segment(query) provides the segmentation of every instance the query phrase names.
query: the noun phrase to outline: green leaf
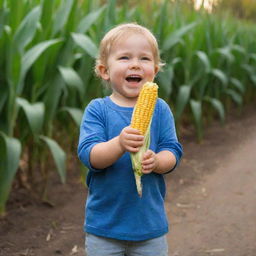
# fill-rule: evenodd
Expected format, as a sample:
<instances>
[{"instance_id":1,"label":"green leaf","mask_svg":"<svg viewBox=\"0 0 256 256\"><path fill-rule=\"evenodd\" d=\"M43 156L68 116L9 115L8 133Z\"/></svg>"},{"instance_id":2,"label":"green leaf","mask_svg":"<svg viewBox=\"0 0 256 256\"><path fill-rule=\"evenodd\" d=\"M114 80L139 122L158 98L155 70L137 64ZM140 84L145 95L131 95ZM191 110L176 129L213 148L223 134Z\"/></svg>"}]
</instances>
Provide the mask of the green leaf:
<instances>
[{"instance_id":1,"label":"green leaf","mask_svg":"<svg viewBox=\"0 0 256 256\"><path fill-rule=\"evenodd\" d=\"M0 215L4 215L5 211L5 205L11 190L12 183L19 165L19 162L21 154L21 145L20 141L15 138L9 137L4 134L5 133L0 132Z\"/></svg>"},{"instance_id":2,"label":"green leaf","mask_svg":"<svg viewBox=\"0 0 256 256\"><path fill-rule=\"evenodd\" d=\"M163 50L166 51L170 50L173 46L179 42L184 35L188 34L188 32L194 28L197 24L197 22L193 22L193 23L188 24L173 32L166 38L163 44Z\"/></svg>"},{"instance_id":3,"label":"green leaf","mask_svg":"<svg viewBox=\"0 0 256 256\"><path fill-rule=\"evenodd\" d=\"M204 100L210 103L214 109L218 112L221 122L224 123L225 119L225 110L223 105L222 102L215 98L207 97L205 97Z\"/></svg>"},{"instance_id":4,"label":"green leaf","mask_svg":"<svg viewBox=\"0 0 256 256\"><path fill-rule=\"evenodd\" d=\"M251 75L250 78L252 81L255 88L256 86L256 75Z\"/></svg>"},{"instance_id":5,"label":"green leaf","mask_svg":"<svg viewBox=\"0 0 256 256\"><path fill-rule=\"evenodd\" d=\"M242 96L235 91L231 89L228 89L224 92L227 94L232 98L232 100L240 106L242 106L243 102L243 100Z\"/></svg>"},{"instance_id":6,"label":"green leaf","mask_svg":"<svg viewBox=\"0 0 256 256\"><path fill-rule=\"evenodd\" d=\"M154 31L156 31L155 33L160 43L162 42L163 32L164 34L164 29L168 21L168 17L167 13L168 9L168 0L164 0L161 5L161 8L158 17L158 22L155 22L155 27Z\"/></svg>"},{"instance_id":7,"label":"green leaf","mask_svg":"<svg viewBox=\"0 0 256 256\"><path fill-rule=\"evenodd\" d=\"M23 15L25 12L25 6L23 1L19 1L11 0L13 1L8 0L10 1L5 1L6 3L8 2L8 6L10 11L11 10L8 15L8 23L13 30L17 30L16 29L20 23L22 19Z\"/></svg>"},{"instance_id":8,"label":"green leaf","mask_svg":"<svg viewBox=\"0 0 256 256\"><path fill-rule=\"evenodd\" d=\"M108 1L107 10L105 16L105 28L103 29L107 30L111 27L116 23L116 0L108 0L107 3Z\"/></svg>"},{"instance_id":9,"label":"green leaf","mask_svg":"<svg viewBox=\"0 0 256 256\"><path fill-rule=\"evenodd\" d=\"M171 95L172 91L172 81L174 77L173 67L170 64L163 72L159 72L158 74L158 78L160 82L161 85L160 88L161 89L164 91L164 97L168 98Z\"/></svg>"},{"instance_id":10,"label":"green leaf","mask_svg":"<svg viewBox=\"0 0 256 256\"><path fill-rule=\"evenodd\" d=\"M8 11L0 6L0 38L2 37L4 30L5 25L6 23L6 19L8 12ZM2 0L0 1L1 2Z\"/></svg>"},{"instance_id":11,"label":"green leaf","mask_svg":"<svg viewBox=\"0 0 256 256\"><path fill-rule=\"evenodd\" d=\"M237 79L233 77L230 79L231 84L243 94L245 91L245 86Z\"/></svg>"},{"instance_id":12,"label":"green leaf","mask_svg":"<svg viewBox=\"0 0 256 256\"><path fill-rule=\"evenodd\" d=\"M62 41L61 39L52 39L54 40L50 40L42 42L36 45L26 52L22 59L22 66L23 64L22 74L26 73L27 71L33 64L44 51L51 46Z\"/></svg>"},{"instance_id":13,"label":"green leaf","mask_svg":"<svg viewBox=\"0 0 256 256\"><path fill-rule=\"evenodd\" d=\"M224 58L228 60L228 62L232 63L232 61L233 63L235 59L231 52L231 48L229 47L223 47L225 48L220 48L215 51L224 57Z\"/></svg>"},{"instance_id":14,"label":"green leaf","mask_svg":"<svg viewBox=\"0 0 256 256\"><path fill-rule=\"evenodd\" d=\"M65 67L59 66L59 70L66 84L72 88L73 87L77 89L79 93L84 94L84 90L85 88L82 80L78 74L75 70L69 67Z\"/></svg>"},{"instance_id":15,"label":"green leaf","mask_svg":"<svg viewBox=\"0 0 256 256\"><path fill-rule=\"evenodd\" d=\"M236 52L238 52L244 55L246 54L246 52L245 48L241 45L232 45L230 46L231 50L232 50Z\"/></svg>"},{"instance_id":16,"label":"green leaf","mask_svg":"<svg viewBox=\"0 0 256 256\"><path fill-rule=\"evenodd\" d=\"M254 70L253 66L252 66L248 64L242 64L242 68L246 71L248 71L246 72L250 75L253 75L254 74Z\"/></svg>"},{"instance_id":17,"label":"green leaf","mask_svg":"<svg viewBox=\"0 0 256 256\"><path fill-rule=\"evenodd\" d=\"M47 34L49 34L49 30L53 31L52 30L53 24L52 17L54 17L54 11L55 13L54 5L56 1L48 0L42 0L40 6L41 4L42 12L40 22L42 25L45 36ZM50 19L48 18L51 17Z\"/></svg>"},{"instance_id":18,"label":"green leaf","mask_svg":"<svg viewBox=\"0 0 256 256\"><path fill-rule=\"evenodd\" d=\"M72 37L76 44L82 48L87 54L93 58L96 58L98 54L98 49L96 45L94 43L88 36L81 34L76 33L72 33Z\"/></svg>"},{"instance_id":19,"label":"green leaf","mask_svg":"<svg viewBox=\"0 0 256 256\"><path fill-rule=\"evenodd\" d=\"M80 126L83 115L83 111L81 109L68 107L64 107L60 109L62 110L60 111L64 111L68 113L73 120L77 126L78 127Z\"/></svg>"},{"instance_id":20,"label":"green leaf","mask_svg":"<svg viewBox=\"0 0 256 256\"><path fill-rule=\"evenodd\" d=\"M78 33L85 34L90 27L96 22L102 13L106 8L106 6L104 6L99 9L95 11L90 13L82 19L77 28L76 32Z\"/></svg>"},{"instance_id":21,"label":"green leaf","mask_svg":"<svg viewBox=\"0 0 256 256\"><path fill-rule=\"evenodd\" d=\"M58 172L61 179L62 183L65 183L66 181L66 155L64 151L62 149L57 143L57 142L52 139L48 137L40 135L40 139L45 142L49 149L53 157Z\"/></svg>"},{"instance_id":22,"label":"green leaf","mask_svg":"<svg viewBox=\"0 0 256 256\"><path fill-rule=\"evenodd\" d=\"M18 88L17 90L19 95L22 92L24 79L27 72L34 63L46 49L50 48L49 47L62 41L61 39L52 39L54 40L50 40L42 42L34 46L29 50L26 52L22 58L22 66L20 78Z\"/></svg>"},{"instance_id":23,"label":"green leaf","mask_svg":"<svg viewBox=\"0 0 256 256\"><path fill-rule=\"evenodd\" d=\"M183 85L179 87L179 89L178 94L175 106L175 117L178 121L179 120L189 100L191 90L191 86L189 85Z\"/></svg>"},{"instance_id":24,"label":"green leaf","mask_svg":"<svg viewBox=\"0 0 256 256\"><path fill-rule=\"evenodd\" d=\"M56 15L54 19L53 28L53 36L54 36L64 27L68 20L70 13L71 12L74 0L65 0L61 1L62 4L56 13Z\"/></svg>"},{"instance_id":25,"label":"green leaf","mask_svg":"<svg viewBox=\"0 0 256 256\"><path fill-rule=\"evenodd\" d=\"M256 53L251 53L250 55L249 53L249 58L256 62Z\"/></svg>"},{"instance_id":26,"label":"green leaf","mask_svg":"<svg viewBox=\"0 0 256 256\"><path fill-rule=\"evenodd\" d=\"M190 104L194 120L196 128L197 136L200 142L203 136L202 125L202 107L201 102L191 99L190 102Z\"/></svg>"},{"instance_id":27,"label":"green leaf","mask_svg":"<svg viewBox=\"0 0 256 256\"><path fill-rule=\"evenodd\" d=\"M28 121L29 126L32 132L35 137L39 135L41 133L44 119L45 109L44 103L40 102L34 103L35 104L30 104L26 99L22 98L17 98L16 101L19 107L20 106L22 108Z\"/></svg>"},{"instance_id":28,"label":"green leaf","mask_svg":"<svg viewBox=\"0 0 256 256\"><path fill-rule=\"evenodd\" d=\"M200 60L203 64L204 65L204 69L206 72L207 74L210 71L211 67L210 61L206 53L202 51L196 51L196 55Z\"/></svg>"},{"instance_id":29,"label":"green leaf","mask_svg":"<svg viewBox=\"0 0 256 256\"><path fill-rule=\"evenodd\" d=\"M25 47L31 42L35 34L38 22L40 18L41 14L41 10L40 6L37 6L29 12L25 18L22 21L14 35L14 43L17 48L21 54L23 52Z\"/></svg>"},{"instance_id":30,"label":"green leaf","mask_svg":"<svg viewBox=\"0 0 256 256\"><path fill-rule=\"evenodd\" d=\"M63 89L65 86L63 79L59 73L60 72L56 72L55 76L50 80L47 86L48 88L45 94L44 99L46 111L45 116L45 121L49 132L52 127L52 121L53 121L57 111L58 111L58 108L60 101L61 96L63 92Z\"/></svg>"},{"instance_id":31,"label":"green leaf","mask_svg":"<svg viewBox=\"0 0 256 256\"><path fill-rule=\"evenodd\" d=\"M248 74L250 78L253 83L253 85L256 85L256 78L255 71L253 66L248 64L243 64L242 67Z\"/></svg>"},{"instance_id":32,"label":"green leaf","mask_svg":"<svg viewBox=\"0 0 256 256\"><path fill-rule=\"evenodd\" d=\"M2 91L0 94L0 114L6 102L8 94L6 89L1 89Z\"/></svg>"},{"instance_id":33,"label":"green leaf","mask_svg":"<svg viewBox=\"0 0 256 256\"><path fill-rule=\"evenodd\" d=\"M173 67L178 64L182 63L182 58L180 57L175 57L171 62L171 63Z\"/></svg>"},{"instance_id":34,"label":"green leaf","mask_svg":"<svg viewBox=\"0 0 256 256\"><path fill-rule=\"evenodd\" d=\"M212 69L211 72L215 77L219 79L224 86L227 86L228 82L228 78L226 74L222 71L218 69Z\"/></svg>"}]
</instances>

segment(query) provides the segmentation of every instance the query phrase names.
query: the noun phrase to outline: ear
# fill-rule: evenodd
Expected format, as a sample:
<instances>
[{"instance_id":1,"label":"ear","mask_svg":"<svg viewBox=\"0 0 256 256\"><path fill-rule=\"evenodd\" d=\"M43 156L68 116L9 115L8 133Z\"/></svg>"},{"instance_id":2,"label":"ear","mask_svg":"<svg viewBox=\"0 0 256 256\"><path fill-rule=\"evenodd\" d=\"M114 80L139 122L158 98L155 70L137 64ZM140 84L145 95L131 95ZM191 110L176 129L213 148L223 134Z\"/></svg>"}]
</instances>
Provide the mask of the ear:
<instances>
[{"instance_id":1,"label":"ear","mask_svg":"<svg viewBox=\"0 0 256 256\"><path fill-rule=\"evenodd\" d=\"M102 64L99 64L98 66L98 70L100 77L104 80L108 81L110 77L109 76L108 70L106 66Z\"/></svg>"},{"instance_id":2,"label":"ear","mask_svg":"<svg viewBox=\"0 0 256 256\"><path fill-rule=\"evenodd\" d=\"M158 67L156 64L155 68L154 72L155 70L155 74L156 76L159 70L159 65Z\"/></svg>"}]
</instances>

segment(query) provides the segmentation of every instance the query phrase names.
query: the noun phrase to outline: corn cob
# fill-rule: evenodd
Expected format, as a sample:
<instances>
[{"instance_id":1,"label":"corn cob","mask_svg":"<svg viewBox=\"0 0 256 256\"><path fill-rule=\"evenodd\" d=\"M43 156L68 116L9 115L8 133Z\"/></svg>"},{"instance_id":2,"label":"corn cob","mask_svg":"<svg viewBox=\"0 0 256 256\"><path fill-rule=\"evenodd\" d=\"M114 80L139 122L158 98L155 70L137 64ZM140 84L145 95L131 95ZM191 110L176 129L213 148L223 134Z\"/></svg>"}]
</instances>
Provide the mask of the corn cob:
<instances>
[{"instance_id":1,"label":"corn cob","mask_svg":"<svg viewBox=\"0 0 256 256\"><path fill-rule=\"evenodd\" d=\"M140 148L139 152L131 153L131 157L135 178L136 183L137 191L140 197L142 196L142 187L141 183L142 169L141 160L144 153L148 150L150 143L150 127L153 114L158 95L158 85L152 82L148 82L143 85L141 90L135 107L133 113L131 123L131 127L136 129L140 131L143 136L144 134L144 145Z\"/></svg>"}]
</instances>

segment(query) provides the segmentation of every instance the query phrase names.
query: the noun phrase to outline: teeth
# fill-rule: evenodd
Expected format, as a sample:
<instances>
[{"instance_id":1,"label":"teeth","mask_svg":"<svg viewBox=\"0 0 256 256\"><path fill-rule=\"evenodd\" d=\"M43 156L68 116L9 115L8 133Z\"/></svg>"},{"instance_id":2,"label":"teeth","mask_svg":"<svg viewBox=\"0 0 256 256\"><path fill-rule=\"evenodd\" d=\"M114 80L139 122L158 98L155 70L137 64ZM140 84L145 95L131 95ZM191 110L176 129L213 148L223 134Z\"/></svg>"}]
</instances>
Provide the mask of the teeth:
<instances>
[{"instance_id":1,"label":"teeth","mask_svg":"<svg viewBox=\"0 0 256 256\"><path fill-rule=\"evenodd\" d=\"M130 76L127 77L129 78L140 78L140 76L132 75Z\"/></svg>"}]
</instances>

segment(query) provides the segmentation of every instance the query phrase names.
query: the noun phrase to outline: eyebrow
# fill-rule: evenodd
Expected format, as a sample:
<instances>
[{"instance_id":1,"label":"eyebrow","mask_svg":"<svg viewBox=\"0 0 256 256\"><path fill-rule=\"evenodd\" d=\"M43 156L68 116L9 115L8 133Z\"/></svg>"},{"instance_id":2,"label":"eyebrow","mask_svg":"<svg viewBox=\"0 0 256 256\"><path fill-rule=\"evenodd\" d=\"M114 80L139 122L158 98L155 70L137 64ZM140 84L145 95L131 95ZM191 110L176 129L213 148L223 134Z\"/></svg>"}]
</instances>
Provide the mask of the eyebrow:
<instances>
[{"instance_id":1,"label":"eyebrow","mask_svg":"<svg viewBox=\"0 0 256 256\"><path fill-rule=\"evenodd\" d=\"M131 55L132 53L133 52L125 51L117 51L116 54L119 55ZM150 55L154 56L153 52L141 52L140 55L144 55L149 56Z\"/></svg>"}]
</instances>

